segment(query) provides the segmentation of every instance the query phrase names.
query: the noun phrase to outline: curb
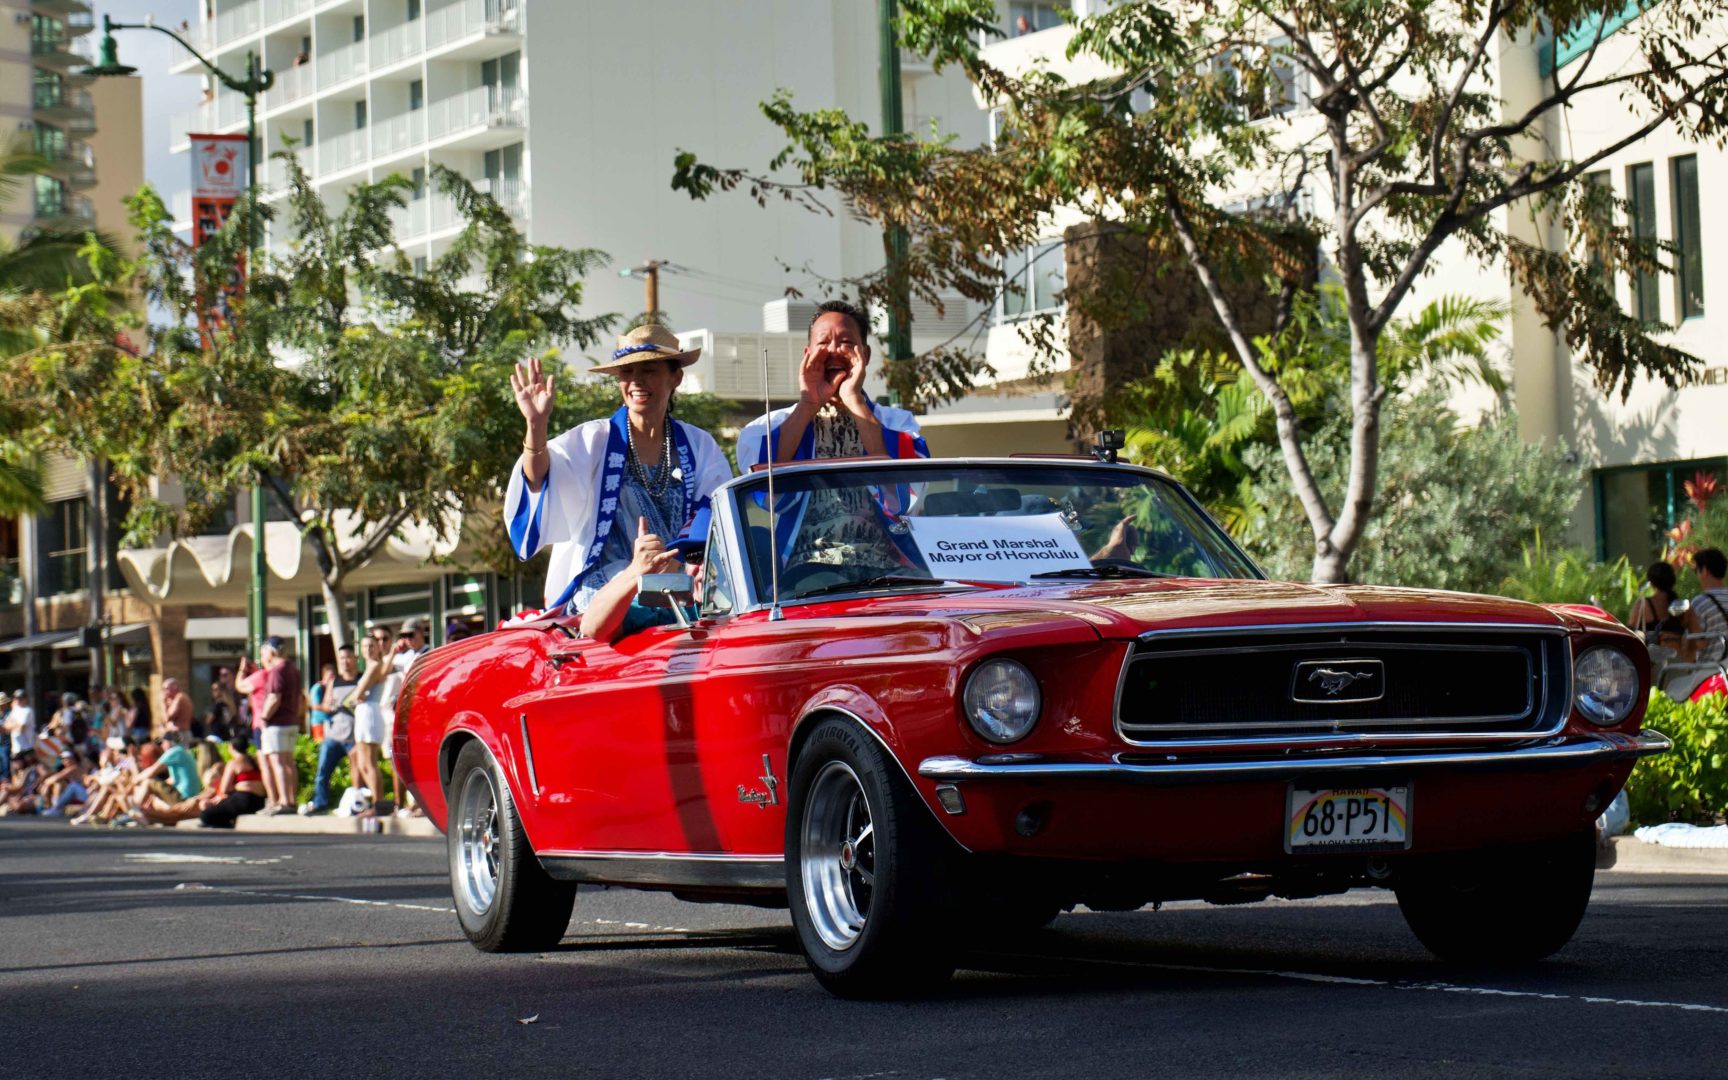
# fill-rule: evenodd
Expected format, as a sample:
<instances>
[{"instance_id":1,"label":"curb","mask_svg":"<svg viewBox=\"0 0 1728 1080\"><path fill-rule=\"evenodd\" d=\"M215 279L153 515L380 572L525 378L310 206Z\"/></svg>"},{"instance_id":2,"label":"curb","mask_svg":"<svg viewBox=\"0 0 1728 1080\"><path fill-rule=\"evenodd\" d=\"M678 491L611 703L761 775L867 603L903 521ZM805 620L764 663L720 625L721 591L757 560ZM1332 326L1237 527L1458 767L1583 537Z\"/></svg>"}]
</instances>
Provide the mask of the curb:
<instances>
[{"instance_id":1,"label":"curb","mask_svg":"<svg viewBox=\"0 0 1728 1080\"><path fill-rule=\"evenodd\" d=\"M1601 853L1606 857L1598 861L1599 869L1631 873L1728 874L1728 848L1684 848L1646 843L1628 835L1615 837L1610 840L1611 847Z\"/></svg>"},{"instance_id":2,"label":"curb","mask_svg":"<svg viewBox=\"0 0 1728 1080\"><path fill-rule=\"evenodd\" d=\"M313 817L286 814L267 817L250 814L240 816L236 821L234 832L259 834L326 835L350 836L355 835L387 835L423 838L442 838L443 833L426 818L321 815ZM375 833L366 829L369 822L376 827Z\"/></svg>"}]
</instances>

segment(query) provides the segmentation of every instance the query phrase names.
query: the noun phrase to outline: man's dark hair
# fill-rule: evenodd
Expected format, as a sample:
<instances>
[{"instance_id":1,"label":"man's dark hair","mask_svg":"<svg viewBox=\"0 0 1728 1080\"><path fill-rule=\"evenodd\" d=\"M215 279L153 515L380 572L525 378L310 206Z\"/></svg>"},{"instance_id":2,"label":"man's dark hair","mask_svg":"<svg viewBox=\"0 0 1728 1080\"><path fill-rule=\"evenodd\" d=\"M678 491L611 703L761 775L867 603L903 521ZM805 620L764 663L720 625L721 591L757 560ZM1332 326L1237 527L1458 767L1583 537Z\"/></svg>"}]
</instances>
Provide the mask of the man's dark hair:
<instances>
[{"instance_id":1,"label":"man's dark hair","mask_svg":"<svg viewBox=\"0 0 1728 1080\"><path fill-rule=\"evenodd\" d=\"M1713 548L1708 548L1701 550L1694 554L1692 561L1695 568L1707 571L1713 576L1719 579L1728 577L1728 558L1721 549Z\"/></svg>"},{"instance_id":2,"label":"man's dark hair","mask_svg":"<svg viewBox=\"0 0 1728 1080\"><path fill-rule=\"evenodd\" d=\"M868 340L869 316L867 309L860 305L855 305L842 300L829 300L818 305L807 330L807 345L812 334L815 322L824 315L831 313L838 313L848 317L853 321L858 334L860 345L866 345Z\"/></svg>"},{"instance_id":3,"label":"man's dark hair","mask_svg":"<svg viewBox=\"0 0 1728 1080\"><path fill-rule=\"evenodd\" d=\"M338 647L337 652L340 653L345 652L352 653L356 650L352 644L344 644Z\"/></svg>"},{"instance_id":4,"label":"man's dark hair","mask_svg":"<svg viewBox=\"0 0 1728 1080\"><path fill-rule=\"evenodd\" d=\"M1671 596L1674 591L1676 580L1675 568L1671 564L1663 560L1659 560L1649 565L1646 575L1646 580L1656 589Z\"/></svg>"}]
</instances>

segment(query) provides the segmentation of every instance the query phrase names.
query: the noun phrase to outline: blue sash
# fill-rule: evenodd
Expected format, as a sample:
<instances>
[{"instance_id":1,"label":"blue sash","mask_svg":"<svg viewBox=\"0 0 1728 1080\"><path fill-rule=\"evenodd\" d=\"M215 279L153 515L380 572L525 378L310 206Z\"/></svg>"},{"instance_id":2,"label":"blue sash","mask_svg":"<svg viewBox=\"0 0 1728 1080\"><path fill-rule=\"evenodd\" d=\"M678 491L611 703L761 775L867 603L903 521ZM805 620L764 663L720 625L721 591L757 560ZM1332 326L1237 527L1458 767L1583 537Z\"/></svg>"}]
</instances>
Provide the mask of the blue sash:
<instances>
[{"instance_id":1,"label":"blue sash","mask_svg":"<svg viewBox=\"0 0 1728 1080\"><path fill-rule=\"evenodd\" d=\"M622 405L610 418L607 444L604 452L594 533L582 565L552 606L555 610L566 606L583 580L598 564L617 515L620 491L628 453L628 408ZM680 469L688 518L682 533L669 547L677 547L681 552L704 543L709 520L710 499L696 497L697 474L693 451L684 424L669 417L674 451Z\"/></svg>"}]
</instances>

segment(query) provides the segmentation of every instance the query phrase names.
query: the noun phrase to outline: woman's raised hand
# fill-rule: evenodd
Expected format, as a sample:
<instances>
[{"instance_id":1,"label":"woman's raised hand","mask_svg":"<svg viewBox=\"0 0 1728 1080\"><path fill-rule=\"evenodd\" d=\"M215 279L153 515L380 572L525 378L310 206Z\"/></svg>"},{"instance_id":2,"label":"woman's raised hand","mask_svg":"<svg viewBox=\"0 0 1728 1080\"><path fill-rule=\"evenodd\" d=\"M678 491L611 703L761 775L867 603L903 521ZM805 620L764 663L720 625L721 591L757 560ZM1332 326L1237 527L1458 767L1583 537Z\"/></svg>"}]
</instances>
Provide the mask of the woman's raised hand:
<instances>
[{"instance_id":1,"label":"woman's raised hand","mask_svg":"<svg viewBox=\"0 0 1728 1080\"><path fill-rule=\"evenodd\" d=\"M631 570L638 575L663 572L678 562L677 553L668 551L661 537L649 531L650 527L645 517L639 517L638 535L634 543Z\"/></svg>"},{"instance_id":2,"label":"woman's raised hand","mask_svg":"<svg viewBox=\"0 0 1728 1080\"><path fill-rule=\"evenodd\" d=\"M516 402L532 433L544 435L552 413L554 402L554 376L543 371L540 357L532 356L524 363L517 363L510 379Z\"/></svg>"}]
</instances>

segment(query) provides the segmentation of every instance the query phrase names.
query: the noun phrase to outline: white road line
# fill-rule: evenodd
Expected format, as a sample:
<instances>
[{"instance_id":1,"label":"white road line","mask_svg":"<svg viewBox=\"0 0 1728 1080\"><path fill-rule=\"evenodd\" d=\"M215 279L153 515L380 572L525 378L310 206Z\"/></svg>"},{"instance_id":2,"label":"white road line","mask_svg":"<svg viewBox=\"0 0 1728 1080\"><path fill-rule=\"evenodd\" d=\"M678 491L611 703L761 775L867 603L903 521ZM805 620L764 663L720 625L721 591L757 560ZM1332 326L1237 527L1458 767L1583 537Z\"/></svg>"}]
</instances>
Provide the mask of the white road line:
<instances>
[{"instance_id":1,"label":"white road line","mask_svg":"<svg viewBox=\"0 0 1728 1080\"><path fill-rule=\"evenodd\" d=\"M326 895L294 894L248 890L190 882L176 884L175 891L205 891L225 894L308 901L322 901L362 906L385 907L407 910L448 913L453 911L453 907L441 907Z\"/></svg>"},{"instance_id":2,"label":"white road line","mask_svg":"<svg viewBox=\"0 0 1728 1080\"><path fill-rule=\"evenodd\" d=\"M191 853L146 852L142 853L127 853L122 856L125 861L154 864L225 864L248 865L269 865L292 859L292 855L254 859L241 856L221 856Z\"/></svg>"},{"instance_id":3,"label":"white road line","mask_svg":"<svg viewBox=\"0 0 1728 1080\"><path fill-rule=\"evenodd\" d=\"M1202 965L1098 959L1081 957L1085 963L1137 969L1149 969L1234 976L1253 976L1306 982L1412 991L1422 991L1554 1001L1641 1008L1660 1008L1728 1015L1728 1007L1695 1003L1613 998L1598 996L1466 986L1444 983L1342 976L1319 973L1267 969L1233 968ZM1041 960L1062 959L1051 955L1013 954L1018 959Z\"/></svg>"},{"instance_id":4,"label":"white road line","mask_svg":"<svg viewBox=\"0 0 1728 1080\"><path fill-rule=\"evenodd\" d=\"M362 906L390 907L405 910L435 912L443 914L453 913L453 908L326 895L281 893L242 889L191 882L174 885L175 891L204 891L235 895L297 900L331 902ZM622 926L628 929L665 933L694 933L688 927L658 926L637 922L625 922L607 919L575 920L594 925Z\"/></svg>"}]
</instances>

